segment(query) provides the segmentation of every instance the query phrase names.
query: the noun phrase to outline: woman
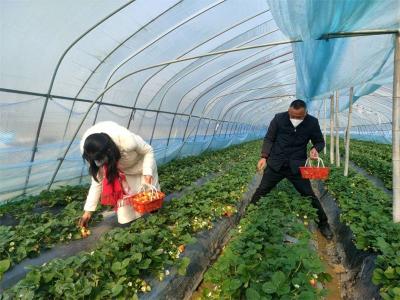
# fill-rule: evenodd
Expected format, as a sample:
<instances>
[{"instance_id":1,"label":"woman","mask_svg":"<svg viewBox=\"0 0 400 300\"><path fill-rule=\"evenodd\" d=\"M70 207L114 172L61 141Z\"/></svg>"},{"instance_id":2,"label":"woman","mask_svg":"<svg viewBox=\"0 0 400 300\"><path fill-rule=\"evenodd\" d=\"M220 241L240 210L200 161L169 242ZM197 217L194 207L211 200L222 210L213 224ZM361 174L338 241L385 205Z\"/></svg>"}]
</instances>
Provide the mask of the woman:
<instances>
[{"instance_id":1,"label":"woman","mask_svg":"<svg viewBox=\"0 0 400 300\"><path fill-rule=\"evenodd\" d=\"M88 129L83 136L80 145L82 156L85 160L89 162L89 172L92 177L91 184L84 208L84 213L79 222L80 226L86 227L100 200L102 205L110 205L116 207L118 200L122 198L123 194L133 194L137 193L143 184L152 184L159 190L157 168L152 147L148 144L139 136L134 134L127 129L114 122L108 121L101 122ZM134 219L141 217L141 213L135 212Z\"/></svg>"}]
</instances>

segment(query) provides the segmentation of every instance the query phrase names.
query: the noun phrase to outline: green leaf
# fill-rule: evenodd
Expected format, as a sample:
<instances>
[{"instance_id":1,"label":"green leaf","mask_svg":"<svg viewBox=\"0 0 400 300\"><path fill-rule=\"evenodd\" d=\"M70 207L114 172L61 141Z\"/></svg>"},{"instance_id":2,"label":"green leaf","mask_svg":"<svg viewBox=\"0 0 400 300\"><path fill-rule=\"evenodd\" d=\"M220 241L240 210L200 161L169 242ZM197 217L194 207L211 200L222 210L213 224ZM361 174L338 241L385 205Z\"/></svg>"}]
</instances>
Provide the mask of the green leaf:
<instances>
[{"instance_id":1,"label":"green leaf","mask_svg":"<svg viewBox=\"0 0 400 300\"><path fill-rule=\"evenodd\" d=\"M261 299L260 295L256 290L252 288L248 288L246 291L246 299L249 300L256 300Z\"/></svg>"},{"instance_id":2,"label":"green leaf","mask_svg":"<svg viewBox=\"0 0 400 300\"><path fill-rule=\"evenodd\" d=\"M5 259L0 261L0 276L8 270L11 264L11 261L9 259Z\"/></svg>"},{"instance_id":3,"label":"green leaf","mask_svg":"<svg viewBox=\"0 0 400 300\"><path fill-rule=\"evenodd\" d=\"M118 275L120 272L122 268L122 264L120 262L116 262L112 264L111 270L114 274Z\"/></svg>"},{"instance_id":4,"label":"green leaf","mask_svg":"<svg viewBox=\"0 0 400 300\"><path fill-rule=\"evenodd\" d=\"M390 267L388 267L385 271L384 273L386 277L386 278L390 279L394 279L396 277L394 268Z\"/></svg>"},{"instance_id":5,"label":"green leaf","mask_svg":"<svg viewBox=\"0 0 400 300\"><path fill-rule=\"evenodd\" d=\"M400 296L400 287L396 287L392 289L394 295L396 296Z\"/></svg>"},{"instance_id":6,"label":"green leaf","mask_svg":"<svg viewBox=\"0 0 400 300\"><path fill-rule=\"evenodd\" d=\"M190 262L190 259L188 257L184 257L180 262L178 269L178 274L182 276L186 275L186 271L188 266Z\"/></svg>"},{"instance_id":7,"label":"green leaf","mask_svg":"<svg viewBox=\"0 0 400 300\"><path fill-rule=\"evenodd\" d=\"M276 292L276 288L274 284L271 282L267 282L262 285L262 289L265 293L270 294L272 294Z\"/></svg>"},{"instance_id":8,"label":"green leaf","mask_svg":"<svg viewBox=\"0 0 400 300\"><path fill-rule=\"evenodd\" d=\"M33 269L35 270L30 271L27 275L25 279L28 283L34 285L38 285L40 282L41 274L38 269Z\"/></svg>"},{"instance_id":9,"label":"green leaf","mask_svg":"<svg viewBox=\"0 0 400 300\"><path fill-rule=\"evenodd\" d=\"M140 253L134 253L131 258L137 262L140 262L142 259L142 254Z\"/></svg>"},{"instance_id":10,"label":"green leaf","mask_svg":"<svg viewBox=\"0 0 400 300\"><path fill-rule=\"evenodd\" d=\"M45 283L48 283L54 278L55 274L54 272L50 271L51 272L46 272L42 273L43 278Z\"/></svg>"},{"instance_id":11,"label":"green leaf","mask_svg":"<svg viewBox=\"0 0 400 300\"><path fill-rule=\"evenodd\" d=\"M286 277L284 273L280 271L274 273L271 279L272 279L273 284L277 287L278 287L284 283L286 279Z\"/></svg>"},{"instance_id":12,"label":"green leaf","mask_svg":"<svg viewBox=\"0 0 400 300\"><path fill-rule=\"evenodd\" d=\"M152 260L147 258L148 259L143 260L139 266L140 269L148 269L150 265Z\"/></svg>"},{"instance_id":13,"label":"green leaf","mask_svg":"<svg viewBox=\"0 0 400 300\"><path fill-rule=\"evenodd\" d=\"M298 300L312 300L316 299L315 294L314 296L313 292L309 291L303 291L299 296Z\"/></svg>"},{"instance_id":14,"label":"green leaf","mask_svg":"<svg viewBox=\"0 0 400 300\"><path fill-rule=\"evenodd\" d=\"M123 286L119 284L118 284L114 286L111 291L112 291L112 295L115 297L119 295L122 291L123 290Z\"/></svg>"}]
</instances>

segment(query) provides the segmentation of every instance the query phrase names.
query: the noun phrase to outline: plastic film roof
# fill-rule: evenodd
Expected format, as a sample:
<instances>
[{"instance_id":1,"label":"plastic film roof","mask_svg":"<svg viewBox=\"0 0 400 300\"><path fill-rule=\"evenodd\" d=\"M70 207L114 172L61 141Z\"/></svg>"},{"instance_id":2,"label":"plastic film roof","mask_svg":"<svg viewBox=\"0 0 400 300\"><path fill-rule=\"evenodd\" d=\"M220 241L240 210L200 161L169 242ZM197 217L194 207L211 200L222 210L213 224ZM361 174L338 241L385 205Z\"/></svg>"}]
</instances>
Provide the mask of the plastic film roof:
<instances>
[{"instance_id":1,"label":"plastic film roof","mask_svg":"<svg viewBox=\"0 0 400 300\"><path fill-rule=\"evenodd\" d=\"M311 113L323 119L329 117L329 111L324 115L323 103L333 91L339 90L341 108L340 125L344 127L347 119L348 89L355 86L354 127L360 126L363 133L367 132L363 126L370 125L377 132L385 123L390 124L391 94L390 86L393 69L393 39L391 35L326 40L317 40L321 35L331 32L373 29L399 29L398 1L354 1L222 0L183 1L117 0L80 1L22 0L0 0L0 181L0 200L43 189L54 179L56 184L83 182L87 173L77 145L84 131L96 122L111 120L125 126L153 144L159 164L177 157L197 154L208 149L217 149L263 136L267 125L275 113L286 110L290 101L298 97L308 101ZM250 47L263 44L258 48L229 52L236 48ZM304 42L272 44L300 39ZM97 103L88 111L95 98ZM73 134L79 129L76 139Z\"/></svg>"}]
</instances>

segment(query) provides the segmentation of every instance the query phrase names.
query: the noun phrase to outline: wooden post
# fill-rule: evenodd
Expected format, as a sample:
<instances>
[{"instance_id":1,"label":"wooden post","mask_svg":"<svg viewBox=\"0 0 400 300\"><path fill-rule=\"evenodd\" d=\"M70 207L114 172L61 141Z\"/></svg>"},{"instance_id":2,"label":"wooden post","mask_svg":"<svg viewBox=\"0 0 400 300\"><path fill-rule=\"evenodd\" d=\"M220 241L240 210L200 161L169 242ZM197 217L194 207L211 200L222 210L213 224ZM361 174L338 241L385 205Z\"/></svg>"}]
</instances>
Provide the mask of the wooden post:
<instances>
[{"instance_id":1,"label":"wooden post","mask_svg":"<svg viewBox=\"0 0 400 300\"><path fill-rule=\"evenodd\" d=\"M345 161L344 172L344 176L348 176L349 162L350 141L351 121L352 113L353 93L354 90L353 87L350 88L349 103L348 122L346 132L345 154Z\"/></svg>"},{"instance_id":2,"label":"wooden post","mask_svg":"<svg viewBox=\"0 0 400 300\"><path fill-rule=\"evenodd\" d=\"M392 125L392 154L393 180L393 218L394 222L400 222L400 33L396 33L395 38L394 68L393 85L393 102Z\"/></svg>"},{"instance_id":3,"label":"wooden post","mask_svg":"<svg viewBox=\"0 0 400 300\"><path fill-rule=\"evenodd\" d=\"M327 117L326 112L326 99L323 100L324 110L324 121L323 128L324 140L326 144L327 140L327 138L326 140L327 134L326 117ZM328 154L327 153L327 149L326 145L325 145L324 150L324 155Z\"/></svg>"},{"instance_id":4,"label":"wooden post","mask_svg":"<svg viewBox=\"0 0 400 300\"><path fill-rule=\"evenodd\" d=\"M333 164L335 159L334 152L335 141L334 138L334 97L335 96L331 95L330 108L330 163Z\"/></svg>"},{"instance_id":5,"label":"wooden post","mask_svg":"<svg viewBox=\"0 0 400 300\"><path fill-rule=\"evenodd\" d=\"M339 116L338 118L339 110L339 93L340 92L336 91L336 105L335 114L336 118L335 122L336 130L336 167L340 167L340 147L339 124Z\"/></svg>"}]
</instances>

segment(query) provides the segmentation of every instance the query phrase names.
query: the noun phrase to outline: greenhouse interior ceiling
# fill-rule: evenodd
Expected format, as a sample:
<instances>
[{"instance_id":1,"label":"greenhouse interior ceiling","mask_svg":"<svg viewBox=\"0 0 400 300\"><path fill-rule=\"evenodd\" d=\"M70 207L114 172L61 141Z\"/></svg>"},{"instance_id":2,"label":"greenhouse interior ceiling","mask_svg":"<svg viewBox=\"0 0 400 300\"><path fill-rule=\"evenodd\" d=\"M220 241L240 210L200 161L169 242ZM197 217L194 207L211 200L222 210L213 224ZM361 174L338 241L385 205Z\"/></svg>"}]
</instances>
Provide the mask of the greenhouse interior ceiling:
<instances>
[{"instance_id":1,"label":"greenhouse interior ceiling","mask_svg":"<svg viewBox=\"0 0 400 300\"><path fill-rule=\"evenodd\" d=\"M350 87L354 88L354 117L351 135L357 138L392 143L392 101L394 41L399 25L398 1L298 1L296 6L289 0L255 0L243 2L238 0L168 1L102 1L1 1L0 94L1 115L0 122L1 200L36 192L56 183L81 183L87 173L78 145L83 132L92 125L105 120L114 121L139 134L154 147L158 163L165 163L174 158L192 155L263 137L269 122L276 113L286 110L290 102L297 98L307 101L310 112L329 128L330 95L335 94L339 99L339 125L343 134L347 123Z\"/></svg>"},{"instance_id":2,"label":"greenhouse interior ceiling","mask_svg":"<svg viewBox=\"0 0 400 300\"><path fill-rule=\"evenodd\" d=\"M400 0L0 0L0 300L77 299L276 300L340 300L363 299L400 300Z\"/></svg>"}]
</instances>

